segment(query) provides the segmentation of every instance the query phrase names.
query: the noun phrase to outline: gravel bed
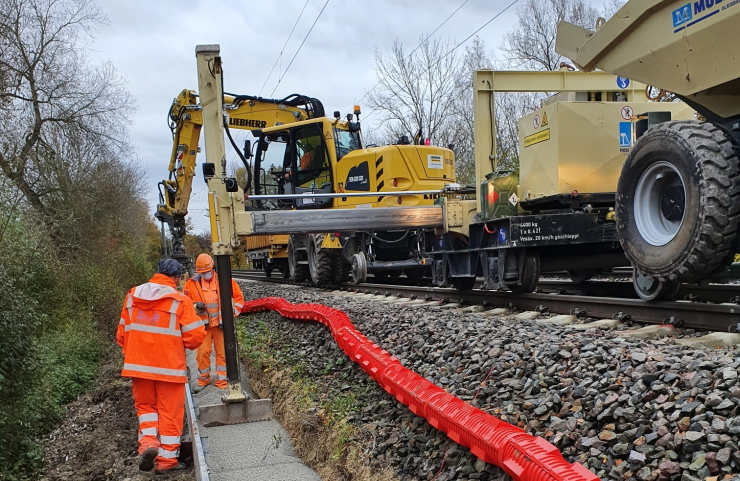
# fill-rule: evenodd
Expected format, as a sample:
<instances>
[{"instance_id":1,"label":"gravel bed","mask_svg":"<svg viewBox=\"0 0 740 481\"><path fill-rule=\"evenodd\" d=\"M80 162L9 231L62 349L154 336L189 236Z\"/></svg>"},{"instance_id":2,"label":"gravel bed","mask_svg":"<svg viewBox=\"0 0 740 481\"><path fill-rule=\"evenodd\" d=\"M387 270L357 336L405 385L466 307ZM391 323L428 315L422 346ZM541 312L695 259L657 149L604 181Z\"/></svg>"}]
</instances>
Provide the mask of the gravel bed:
<instances>
[{"instance_id":1,"label":"gravel bed","mask_svg":"<svg viewBox=\"0 0 740 481\"><path fill-rule=\"evenodd\" d=\"M670 339L621 339L618 331L577 331L567 326L545 325L503 317L485 318L475 313L383 304L378 301L336 296L324 291L267 283L243 282L247 299L271 295L281 296L292 302L319 302L345 311L363 334L400 359L404 365L466 401L537 436L541 436L559 448L567 460L584 464L603 479L684 480L740 479L740 387L738 383L739 349L697 349L678 346ZM438 479L510 479L497 468L487 466L429 426L378 388L355 422L372 427L375 438L374 462L389 462L406 479L432 479L446 458ZM296 357L335 359L341 352L323 326L292 328L299 323L270 314L272 322L280 322L285 334L298 336ZM347 362L351 388L365 376L359 368Z\"/></svg>"}]
</instances>

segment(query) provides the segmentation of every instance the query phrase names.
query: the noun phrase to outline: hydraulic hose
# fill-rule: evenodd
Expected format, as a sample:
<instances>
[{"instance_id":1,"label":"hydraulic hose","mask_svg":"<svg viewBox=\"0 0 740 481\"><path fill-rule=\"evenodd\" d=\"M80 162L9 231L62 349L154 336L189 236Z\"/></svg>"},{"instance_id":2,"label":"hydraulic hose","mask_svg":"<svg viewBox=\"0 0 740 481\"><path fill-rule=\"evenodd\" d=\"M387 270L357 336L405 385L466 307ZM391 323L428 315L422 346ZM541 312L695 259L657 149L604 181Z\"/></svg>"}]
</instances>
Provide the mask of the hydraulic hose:
<instances>
[{"instance_id":1,"label":"hydraulic hose","mask_svg":"<svg viewBox=\"0 0 740 481\"><path fill-rule=\"evenodd\" d=\"M328 327L337 343L348 356L355 362L387 392L409 408L413 413L426 419L432 426L446 434L450 439L461 445L469 448L474 455L486 462L500 467L516 481L598 481L598 477L579 463L569 464L554 446L542 438L531 436L522 430L464 402L405 367L395 358L358 332L344 312L319 304L293 304L281 298L272 297L246 302L241 312L246 313L268 310L276 311L286 318L317 321Z\"/></svg>"}]
</instances>

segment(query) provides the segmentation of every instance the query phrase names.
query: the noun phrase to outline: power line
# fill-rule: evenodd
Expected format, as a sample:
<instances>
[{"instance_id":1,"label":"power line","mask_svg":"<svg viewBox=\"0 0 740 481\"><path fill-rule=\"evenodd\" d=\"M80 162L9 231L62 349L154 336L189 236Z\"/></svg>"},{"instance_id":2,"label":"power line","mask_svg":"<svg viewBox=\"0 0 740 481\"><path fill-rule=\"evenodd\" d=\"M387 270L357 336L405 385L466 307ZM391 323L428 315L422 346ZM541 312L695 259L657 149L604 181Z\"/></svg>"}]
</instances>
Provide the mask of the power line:
<instances>
[{"instance_id":1,"label":"power line","mask_svg":"<svg viewBox=\"0 0 740 481\"><path fill-rule=\"evenodd\" d=\"M479 32L484 28L495 20L508 10L520 0L513 0L510 4L500 11L475 31L467 37L461 42L460 42L451 49L435 62L430 68L431 69L437 66L440 62L446 58L458 48ZM364 117L365 121L378 109L376 108L369 114ZM364 96L366 96L379 85L380 85L380 81L375 84L375 86Z\"/></svg>"},{"instance_id":2,"label":"power line","mask_svg":"<svg viewBox=\"0 0 740 481\"><path fill-rule=\"evenodd\" d=\"M275 68L282 56L285 48L291 37L306 8L306 7L310 0L306 0L306 2L297 19L288 37L277 58L262 87L259 92L258 96L261 96L261 94Z\"/></svg>"},{"instance_id":3,"label":"power line","mask_svg":"<svg viewBox=\"0 0 740 481\"><path fill-rule=\"evenodd\" d=\"M423 40L406 56L404 60L408 60L414 52L420 48L423 45L428 42L428 40L458 12L469 0L466 0L459 6L430 34ZM355 102L355 104L360 104L363 99L365 98L381 84L378 81L369 91L364 94L359 101ZM349 113L349 109L345 114Z\"/></svg>"},{"instance_id":4,"label":"power line","mask_svg":"<svg viewBox=\"0 0 740 481\"><path fill-rule=\"evenodd\" d=\"M293 62L300 51L303 45L315 26L322 14L329 2L329 0L327 0L316 18L308 32L301 43L286 69L280 77L275 87L270 95L271 98L280 84L283 78L288 71Z\"/></svg>"}]
</instances>

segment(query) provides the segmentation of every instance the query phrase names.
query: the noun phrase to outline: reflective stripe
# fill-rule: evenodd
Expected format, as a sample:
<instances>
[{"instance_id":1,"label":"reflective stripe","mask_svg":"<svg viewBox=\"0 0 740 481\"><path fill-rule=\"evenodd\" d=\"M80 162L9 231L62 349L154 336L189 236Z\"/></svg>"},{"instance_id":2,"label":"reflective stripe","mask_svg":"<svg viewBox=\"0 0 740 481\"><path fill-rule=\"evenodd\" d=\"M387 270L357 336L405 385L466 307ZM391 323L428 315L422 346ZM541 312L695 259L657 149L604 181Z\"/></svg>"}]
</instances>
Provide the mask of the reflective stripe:
<instances>
[{"instance_id":1,"label":"reflective stripe","mask_svg":"<svg viewBox=\"0 0 740 481\"><path fill-rule=\"evenodd\" d=\"M121 325L125 325L125 321L124 318L121 317L119 323Z\"/></svg>"},{"instance_id":2,"label":"reflective stripe","mask_svg":"<svg viewBox=\"0 0 740 481\"><path fill-rule=\"evenodd\" d=\"M179 448L173 451L167 450L160 447L159 450L158 455L159 457L168 459L175 458L179 455Z\"/></svg>"},{"instance_id":3,"label":"reflective stripe","mask_svg":"<svg viewBox=\"0 0 740 481\"><path fill-rule=\"evenodd\" d=\"M221 371L226 372L227 368L226 366L216 365L216 369L217 371Z\"/></svg>"},{"instance_id":4,"label":"reflective stripe","mask_svg":"<svg viewBox=\"0 0 740 481\"><path fill-rule=\"evenodd\" d=\"M138 436L138 438L140 441L142 437L147 436L155 436L155 438L158 434L158 432L157 428L152 427L150 428L145 428L141 429L141 431Z\"/></svg>"},{"instance_id":5,"label":"reflective stripe","mask_svg":"<svg viewBox=\"0 0 740 481\"><path fill-rule=\"evenodd\" d=\"M208 315L209 318L215 318L220 316L220 313L218 312L209 312Z\"/></svg>"},{"instance_id":6,"label":"reflective stripe","mask_svg":"<svg viewBox=\"0 0 740 481\"><path fill-rule=\"evenodd\" d=\"M204 325L202 321L197 321L187 325L181 326L181 332L188 332L191 330L196 329Z\"/></svg>"},{"instance_id":7,"label":"reflective stripe","mask_svg":"<svg viewBox=\"0 0 740 481\"><path fill-rule=\"evenodd\" d=\"M162 444L173 445L179 445L181 442L181 436L168 436L160 435L160 441Z\"/></svg>"},{"instance_id":8,"label":"reflective stripe","mask_svg":"<svg viewBox=\"0 0 740 481\"><path fill-rule=\"evenodd\" d=\"M134 364L128 363L124 363L123 369L126 370L136 371L146 373L167 375L174 376L186 376L188 371L182 370L162 368L157 367Z\"/></svg>"},{"instance_id":9,"label":"reflective stripe","mask_svg":"<svg viewBox=\"0 0 740 481\"><path fill-rule=\"evenodd\" d=\"M177 337L181 337L181 331L177 329L173 329L151 326L140 324L129 324L125 326L125 332L132 330L136 331L153 333L173 336Z\"/></svg>"},{"instance_id":10,"label":"reflective stripe","mask_svg":"<svg viewBox=\"0 0 740 481\"><path fill-rule=\"evenodd\" d=\"M173 300L172 304L168 312L174 314L177 312L179 305L180 302L177 300Z\"/></svg>"},{"instance_id":11,"label":"reflective stripe","mask_svg":"<svg viewBox=\"0 0 740 481\"><path fill-rule=\"evenodd\" d=\"M204 375L209 373L210 372L210 368L205 368L207 369L198 369L198 371L200 374L204 374Z\"/></svg>"},{"instance_id":12,"label":"reflective stripe","mask_svg":"<svg viewBox=\"0 0 740 481\"><path fill-rule=\"evenodd\" d=\"M227 375L217 374L217 380L220 381L224 381L228 380Z\"/></svg>"},{"instance_id":13,"label":"reflective stripe","mask_svg":"<svg viewBox=\"0 0 740 481\"><path fill-rule=\"evenodd\" d=\"M148 413L142 415L138 417L139 423L140 424L144 423L145 422L153 422L158 421L158 413Z\"/></svg>"},{"instance_id":14,"label":"reflective stripe","mask_svg":"<svg viewBox=\"0 0 740 481\"><path fill-rule=\"evenodd\" d=\"M240 309L244 306L242 305L244 304L236 302L235 301L234 306Z\"/></svg>"},{"instance_id":15,"label":"reflective stripe","mask_svg":"<svg viewBox=\"0 0 740 481\"><path fill-rule=\"evenodd\" d=\"M219 303L205 303L205 307L208 308L217 308L219 307Z\"/></svg>"},{"instance_id":16,"label":"reflective stripe","mask_svg":"<svg viewBox=\"0 0 740 481\"><path fill-rule=\"evenodd\" d=\"M133 312L133 298L130 293L129 295L128 293L125 304L125 308L127 309L130 321L133 316L132 314Z\"/></svg>"}]
</instances>

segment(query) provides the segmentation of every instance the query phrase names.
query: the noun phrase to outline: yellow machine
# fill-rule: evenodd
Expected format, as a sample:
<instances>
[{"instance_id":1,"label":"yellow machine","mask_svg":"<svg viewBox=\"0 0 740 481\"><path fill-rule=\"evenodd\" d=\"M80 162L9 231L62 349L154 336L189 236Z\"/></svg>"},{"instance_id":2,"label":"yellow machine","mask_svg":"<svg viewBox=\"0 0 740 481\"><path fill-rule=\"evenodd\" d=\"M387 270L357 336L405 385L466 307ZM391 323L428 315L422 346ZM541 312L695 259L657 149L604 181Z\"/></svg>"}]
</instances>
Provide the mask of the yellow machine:
<instances>
[{"instance_id":1,"label":"yellow machine","mask_svg":"<svg viewBox=\"0 0 740 481\"><path fill-rule=\"evenodd\" d=\"M169 223L176 245L173 256L186 262L181 241L195 166L200 130L204 128L207 160L203 165L203 174L208 185L211 228L217 255L239 245L239 237L253 235L289 235L287 246L288 273L297 282L309 278L317 285L343 281L353 268L353 279L361 283L369 272L379 277L404 273L411 277L430 272L425 241L433 228L441 224L441 208L434 203L445 187L454 183L454 154L450 149L414 144L403 136L396 145L368 147L362 144L358 106L344 121L336 111L333 119L324 117L323 107L317 99L294 95L280 101L223 93L223 70L218 46L198 46L196 50L199 78L199 96L186 89L174 102L170 114L175 142L170 163L170 179L162 182L157 217ZM246 166L249 178L246 186L238 186L235 178L228 176L224 154L224 133ZM230 137L229 128L249 129L257 138L254 148L247 140L242 153ZM348 215L347 209L362 209L362 214Z\"/></svg>"},{"instance_id":2,"label":"yellow machine","mask_svg":"<svg viewBox=\"0 0 740 481\"><path fill-rule=\"evenodd\" d=\"M623 82L638 80L671 93L698 112L697 118L686 121L646 116L649 129L638 130L618 181L616 213L618 238L627 257L635 268L635 287L641 297L650 298L651 294L662 291L670 292L681 282L693 283L727 275L726 267L740 249L738 230L740 219L740 62L736 46L740 38L740 3L726 1L699 1L631 0L607 22L598 22L596 32L563 22L559 23L556 49L585 71L600 69L620 76Z\"/></svg>"},{"instance_id":3,"label":"yellow machine","mask_svg":"<svg viewBox=\"0 0 740 481\"><path fill-rule=\"evenodd\" d=\"M185 231L185 219L188 213L188 209L196 167L196 155L200 151L199 142L203 121L202 112L197 93L186 88L173 101L168 114L170 127L173 137L173 145L168 169L170 178L159 183L160 199L155 216L159 221L168 223L172 238L172 257L176 259L186 268L192 268L192 261L185 253L183 242ZM227 95L223 96L228 112L228 124L230 128L253 130L277 124L296 122L324 115L323 105L316 99L295 94L283 99L277 100L246 96ZM252 174L250 166L244 161L248 175ZM272 249L279 256L279 243ZM234 143L234 149L239 150Z\"/></svg>"}]
</instances>

